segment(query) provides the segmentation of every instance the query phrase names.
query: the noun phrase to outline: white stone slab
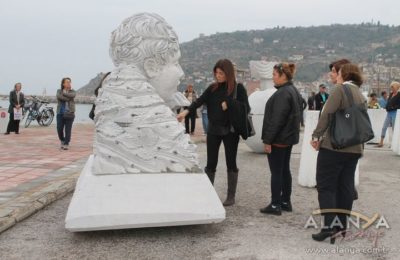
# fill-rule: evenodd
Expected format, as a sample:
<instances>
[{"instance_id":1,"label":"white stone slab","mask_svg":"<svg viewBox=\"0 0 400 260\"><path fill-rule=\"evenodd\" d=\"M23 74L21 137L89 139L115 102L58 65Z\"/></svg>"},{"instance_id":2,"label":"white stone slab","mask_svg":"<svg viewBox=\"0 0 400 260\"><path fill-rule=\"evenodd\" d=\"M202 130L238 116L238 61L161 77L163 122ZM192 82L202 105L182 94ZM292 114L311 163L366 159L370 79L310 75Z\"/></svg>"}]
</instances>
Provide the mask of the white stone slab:
<instances>
[{"instance_id":1,"label":"white stone slab","mask_svg":"<svg viewBox=\"0 0 400 260\"><path fill-rule=\"evenodd\" d=\"M6 108L0 108L0 133L2 134L6 132L9 119L8 109Z\"/></svg>"},{"instance_id":2,"label":"white stone slab","mask_svg":"<svg viewBox=\"0 0 400 260\"><path fill-rule=\"evenodd\" d=\"M399 155L400 155L400 108L397 112L396 116L395 125L393 129L393 135L391 147L394 152Z\"/></svg>"},{"instance_id":3,"label":"white stone slab","mask_svg":"<svg viewBox=\"0 0 400 260\"><path fill-rule=\"evenodd\" d=\"M319 111L307 111L306 115L307 121L306 119L305 126L302 147L300 161L299 173L298 177L298 181L301 186L310 187L316 187L316 168L318 152L314 150L310 144L312 134L316 127L318 122L319 116ZM359 185L359 163L356 168L355 177L355 185Z\"/></svg>"},{"instance_id":4,"label":"white stone slab","mask_svg":"<svg viewBox=\"0 0 400 260\"><path fill-rule=\"evenodd\" d=\"M384 109L368 109L368 114L370 118L371 123L374 134L374 138L373 139L368 142L370 143L379 143L381 138L381 133L383 125L387 115L387 111ZM390 134L389 127L385 135L384 144L389 144L390 142Z\"/></svg>"},{"instance_id":5,"label":"white stone slab","mask_svg":"<svg viewBox=\"0 0 400 260\"><path fill-rule=\"evenodd\" d=\"M110 175L93 175L90 169L93 159L93 154L88 160L80 176L71 202L67 213L65 227L71 232L117 229L202 224L222 222L225 218L225 210L219 198L209 180L205 174L132 174Z\"/></svg>"}]
</instances>

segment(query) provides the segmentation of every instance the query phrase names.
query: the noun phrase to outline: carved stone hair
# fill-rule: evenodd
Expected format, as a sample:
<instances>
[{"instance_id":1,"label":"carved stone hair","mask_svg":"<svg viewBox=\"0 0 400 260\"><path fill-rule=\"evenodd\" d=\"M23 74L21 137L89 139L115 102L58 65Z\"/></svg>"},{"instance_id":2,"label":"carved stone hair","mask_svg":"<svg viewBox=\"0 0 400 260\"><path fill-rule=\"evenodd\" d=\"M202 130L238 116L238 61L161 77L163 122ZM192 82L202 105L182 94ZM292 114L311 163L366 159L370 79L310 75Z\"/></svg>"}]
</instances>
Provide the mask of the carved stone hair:
<instances>
[{"instance_id":1,"label":"carved stone hair","mask_svg":"<svg viewBox=\"0 0 400 260\"><path fill-rule=\"evenodd\" d=\"M120 26L116 30L112 32L110 47L110 55L115 66L119 66L121 64L133 64L142 66L145 60L152 57L158 65L165 65L169 60L179 49L178 36L172 28L163 18L156 14L146 13L139 13L124 20Z\"/></svg>"}]
</instances>

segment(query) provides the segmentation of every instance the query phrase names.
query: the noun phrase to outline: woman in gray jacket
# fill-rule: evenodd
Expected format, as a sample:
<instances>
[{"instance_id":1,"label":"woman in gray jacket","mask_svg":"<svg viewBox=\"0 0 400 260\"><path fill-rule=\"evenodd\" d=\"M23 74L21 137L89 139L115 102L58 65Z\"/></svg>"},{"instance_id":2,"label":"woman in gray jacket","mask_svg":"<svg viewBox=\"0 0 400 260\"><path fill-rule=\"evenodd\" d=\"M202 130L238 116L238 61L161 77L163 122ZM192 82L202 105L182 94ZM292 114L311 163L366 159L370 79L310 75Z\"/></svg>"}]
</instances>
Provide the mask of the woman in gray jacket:
<instances>
[{"instance_id":1,"label":"woman in gray jacket","mask_svg":"<svg viewBox=\"0 0 400 260\"><path fill-rule=\"evenodd\" d=\"M351 212L354 198L354 180L357 163L363 152L363 144L359 144L341 149L336 149L332 146L330 134L330 119L334 113L340 109L351 107L344 91L344 86L348 87L351 92L355 104L364 104L367 109L366 101L359 89L363 81L361 72L357 65L349 63L344 65L340 68L337 80L338 85L333 90L323 109L319 120L317 126L312 135L311 145L317 150L319 150L317 161L317 171L316 176L319 206L324 217L324 227L320 233L313 234L312 238L317 241L322 241L329 237L333 244L338 233L344 235L346 231L349 214ZM332 209L334 209L334 212L324 212Z\"/></svg>"},{"instance_id":2,"label":"woman in gray jacket","mask_svg":"<svg viewBox=\"0 0 400 260\"><path fill-rule=\"evenodd\" d=\"M71 138L72 125L75 117L75 104L74 99L76 95L76 91L72 90L71 83L71 79L67 77L62 79L61 84L61 89L57 90L57 99L58 103L57 108L57 130L59 139L61 143L61 150L68 150L68 148Z\"/></svg>"}]
</instances>

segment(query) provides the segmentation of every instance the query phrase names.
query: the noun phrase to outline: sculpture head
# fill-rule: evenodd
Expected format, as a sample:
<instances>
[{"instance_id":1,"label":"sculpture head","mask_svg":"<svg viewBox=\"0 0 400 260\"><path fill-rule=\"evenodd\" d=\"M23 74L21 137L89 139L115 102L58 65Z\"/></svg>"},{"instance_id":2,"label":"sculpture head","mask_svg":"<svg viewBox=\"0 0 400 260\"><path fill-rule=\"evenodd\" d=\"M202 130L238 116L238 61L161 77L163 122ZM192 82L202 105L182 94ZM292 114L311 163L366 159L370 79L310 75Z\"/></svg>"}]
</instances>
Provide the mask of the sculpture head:
<instances>
[{"instance_id":1,"label":"sculpture head","mask_svg":"<svg viewBox=\"0 0 400 260\"><path fill-rule=\"evenodd\" d=\"M161 17L155 14L145 13L140 13L125 19L122 23L116 30L112 32L110 48L110 55L115 66L133 66L140 70L148 80L156 89L159 95L165 100L169 99L172 93L176 92L176 88L183 73L182 69L179 64L180 52L178 39L177 35L170 25Z\"/></svg>"}]
</instances>

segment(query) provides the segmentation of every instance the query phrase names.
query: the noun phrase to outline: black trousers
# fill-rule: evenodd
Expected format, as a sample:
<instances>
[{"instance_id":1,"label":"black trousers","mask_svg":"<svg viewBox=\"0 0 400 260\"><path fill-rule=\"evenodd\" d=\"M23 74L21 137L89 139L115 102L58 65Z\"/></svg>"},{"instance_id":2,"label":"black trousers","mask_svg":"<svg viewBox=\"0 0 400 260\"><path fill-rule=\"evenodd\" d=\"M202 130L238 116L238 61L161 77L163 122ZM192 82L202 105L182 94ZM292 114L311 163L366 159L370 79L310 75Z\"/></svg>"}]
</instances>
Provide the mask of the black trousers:
<instances>
[{"instance_id":1,"label":"black trousers","mask_svg":"<svg viewBox=\"0 0 400 260\"><path fill-rule=\"evenodd\" d=\"M321 148L318 154L317 163L317 171L316 176L319 204L321 210L326 209L341 209L351 211L352 209L354 194L354 180L356 167L361 154L345 153L335 151ZM332 224L333 224L336 217L340 220L342 227L336 226L338 228L346 228L349 214L341 213L327 213L322 215L324 216L324 227L333 228Z\"/></svg>"},{"instance_id":2,"label":"black trousers","mask_svg":"<svg viewBox=\"0 0 400 260\"><path fill-rule=\"evenodd\" d=\"M271 173L271 203L275 205L279 205L283 202L290 202L292 190L292 178L290 168L290 161L292 148L293 146L291 145L287 147L278 147L272 146L271 153L267 155L270 169Z\"/></svg>"},{"instance_id":3,"label":"black trousers","mask_svg":"<svg viewBox=\"0 0 400 260\"><path fill-rule=\"evenodd\" d=\"M196 112L192 113L191 111L185 118L185 126L186 132L187 134L192 133L194 133L195 129L196 117ZM190 122L190 129L189 126L189 120Z\"/></svg>"},{"instance_id":4,"label":"black trousers","mask_svg":"<svg viewBox=\"0 0 400 260\"><path fill-rule=\"evenodd\" d=\"M62 114L57 114L57 131L59 139L63 144L68 145L69 145L71 138L72 127L74 119L65 119Z\"/></svg>"},{"instance_id":5,"label":"black trousers","mask_svg":"<svg viewBox=\"0 0 400 260\"><path fill-rule=\"evenodd\" d=\"M225 150L226 163L228 171L238 171L236 161L239 139L239 134L230 132L229 134L223 136L210 134L211 133L207 134L207 164L206 168L211 171L215 171L218 163L218 159L219 149L222 141L223 142Z\"/></svg>"},{"instance_id":6,"label":"black trousers","mask_svg":"<svg viewBox=\"0 0 400 260\"><path fill-rule=\"evenodd\" d=\"M9 133L12 132L19 133L19 128L20 120L14 120L14 113L10 113L9 116L10 114L9 122L7 127L7 131L5 132Z\"/></svg>"}]
</instances>

